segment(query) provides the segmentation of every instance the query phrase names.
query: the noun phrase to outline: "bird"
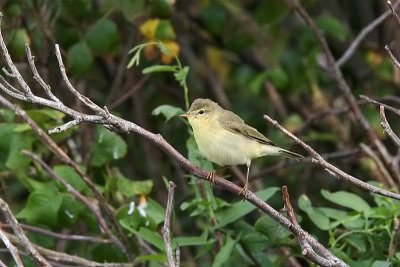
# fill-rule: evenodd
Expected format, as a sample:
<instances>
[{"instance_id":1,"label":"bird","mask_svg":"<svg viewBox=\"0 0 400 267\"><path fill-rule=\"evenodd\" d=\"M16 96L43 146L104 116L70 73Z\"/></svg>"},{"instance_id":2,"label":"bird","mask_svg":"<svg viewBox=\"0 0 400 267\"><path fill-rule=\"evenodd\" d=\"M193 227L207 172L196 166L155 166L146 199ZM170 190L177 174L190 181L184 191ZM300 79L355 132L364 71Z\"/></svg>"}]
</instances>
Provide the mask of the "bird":
<instances>
[{"instance_id":1,"label":"bird","mask_svg":"<svg viewBox=\"0 0 400 267\"><path fill-rule=\"evenodd\" d=\"M189 124L191 125L196 143L201 154L210 161L223 167L238 165L247 165L246 183L238 195L243 195L244 199L248 198L248 181L251 162L256 158L268 155L275 155L298 160L305 158L301 155L281 148L254 128L246 124L239 116L232 112L224 109L212 100L208 99L199 98L193 101L188 111L180 116L188 119ZM211 184L214 184L216 169L208 174L207 179Z\"/></svg>"}]
</instances>

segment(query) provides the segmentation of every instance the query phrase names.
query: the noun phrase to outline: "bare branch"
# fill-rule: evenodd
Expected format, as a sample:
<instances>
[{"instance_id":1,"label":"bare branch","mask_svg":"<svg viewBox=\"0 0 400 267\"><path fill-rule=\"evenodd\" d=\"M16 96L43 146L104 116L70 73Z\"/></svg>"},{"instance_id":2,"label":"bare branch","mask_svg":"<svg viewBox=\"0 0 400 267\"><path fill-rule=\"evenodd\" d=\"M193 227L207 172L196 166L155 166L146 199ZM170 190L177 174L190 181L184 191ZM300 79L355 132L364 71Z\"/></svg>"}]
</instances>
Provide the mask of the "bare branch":
<instances>
[{"instance_id":1,"label":"bare branch","mask_svg":"<svg viewBox=\"0 0 400 267\"><path fill-rule=\"evenodd\" d=\"M62 234L37 227L20 223L20 225L23 229L49 236L59 239L66 240L82 241L89 242L104 244L108 244L112 242L110 240L96 237L89 236L75 235ZM5 228L11 227L11 225L9 224L2 224L2 227Z\"/></svg>"},{"instance_id":2,"label":"bare branch","mask_svg":"<svg viewBox=\"0 0 400 267\"><path fill-rule=\"evenodd\" d=\"M380 112L381 120L382 120L381 124L383 128L386 133L397 146L398 147L400 148L400 139L394 132L391 128L386 118L385 114L385 110L384 106L381 105L380 108Z\"/></svg>"},{"instance_id":3,"label":"bare branch","mask_svg":"<svg viewBox=\"0 0 400 267\"><path fill-rule=\"evenodd\" d=\"M397 15L394 10L393 8L397 8L399 6L400 2L400 1L397 1L394 6L390 5L392 11L389 10L382 14L377 18L361 30L359 34L357 36L352 42L343 55L337 60L336 64L339 66L343 65L354 53L357 48L363 39L378 26L389 17L392 13L392 12Z\"/></svg>"},{"instance_id":4,"label":"bare branch","mask_svg":"<svg viewBox=\"0 0 400 267\"><path fill-rule=\"evenodd\" d=\"M399 219L395 217L394 220L393 233L392 244L391 242L390 247L389 256L395 257L397 247L399 236L400 225L400 221Z\"/></svg>"},{"instance_id":5,"label":"bare branch","mask_svg":"<svg viewBox=\"0 0 400 267\"><path fill-rule=\"evenodd\" d=\"M130 254L126 251L126 247L122 244L120 240L118 240L107 225L104 219L99 212L99 210L95 208L91 202L87 200L85 196L75 189L63 179L52 169L42 160L36 155L29 151L23 150L21 153L30 157L37 162L50 174L66 188L68 192L69 192L73 195L80 201L88 207L96 218L100 226L113 242L117 247L124 251L127 255Z\"/></svg>"},{"instance_id":6,"label":"bare branch","mask_svg":"<svg viewBox=\"0 0 400 267\"><path fill-rule=\"evenodd\" d=\"M361 98L367 101L367 102L382 106L387 109L395 113L400 116L400 110L392 107L390 106L375 100L368 97L364 95L360 95L360 99Z\"/></svg>"},{"instance_id":7,"label":"bare branch","mask_svg":"<svg viewBox=\"0 0 400 267\"><path fill-rule=\"evenodd\" d=\"M392 13L395 17L398 23L400 24L400 18L396 11L395 10L397 7L398 2L396 2L395 6L392 6L392 5L391 1L387 1L387 3Z\"/></svg>"},{"instance_id":8,"label":"bare branch","mask_svg":"<svg viewBox=\"0 0 400 267\"><path fill-rule=\"evenodd\" d=\"M264 114L264 118L274 125L278 129L291 138L298 144L311 154L312 158L312 162L317 164L323 167L330 174L337 178L353 184L368 191L396 199L400 199L400 194L394 193L371 185L360 180L359 179L348 174L324 160L323 157L308 145L295 136L287 130L276 121L272 119L268 116Z\"/></svg>"},{"instance_id":9,"label":"bare branch","mask_svg":"<svg viewBox=\"0 0 400 267\"><path fill-rule=\"evenodd\" d=\"M398 60L393 54L388 45L385 45L385 49L387 53L396 67L399 69L400 69L400 62Z\"/></svg>"},{"instance_id":10,"label":"bare branch","mask_svg":"<svg viewBox=\"0 0 400 267\"><path fill-rule=\"evenodd\" d=\"M94 103L88 98L77 91L73 86L69 80L68 76L67 76L65 67L63 63L61 54L58 43L55 46L55 53L59 64L59 68L64 81L66 84L68 89L74 96L91 109L97 113L103 115L101 116L106 116L107 114L104 110Z\"/></svg>"},{"instance_id":11,"label":"bare branch","mask_svg":"<svg viewBox=\"0 0 400 267\"><path fill-rule=\"evenodd\" d=\"M42 78L37 70L36 66L34 62L34 55L33 57L30 49L29 44L26 43L25 45L25 49L28 61L29 64L33 74L33 78L37 81L44 90L49 98L54 101L58 103L62 103L61 102L51 91L51 89L50 87Z\"/></svg>"},{"instance_id":12,"label":"bare branch","mask_svg":"<svg viewBox=\"0 0 400 267\"><path fill-rule=\"evenodd\" d=\"M172 267L179 266L175 264L175 263L173 251L171 243L170 232L170 225L172 213L172 209L173 203L174 192L176 185L171 181L170 180L169 185L168 199L167 201L166 214L164 222L164 225L162 229L162 234L164 241L167 256L168 260L168 266Z\"/></svg>"},{"instance_id":13,"label":"bare branch","mask_svg":"<svg viewBox=\"0 0 400 267\"><path fill-rule=\"evenodd\" d=\"M379 171L382 175L379 176L379 181L383 184L388 187L395 188L397 187L395 183L380 159L376 154L370 147L363 143L360 144L360 145L362 149L368 156L372 158L375 163L376 164Z\"/></svg>"},{"instance_id":14,"label":"bare branch","mask_svg":"<svg viewBox=\"0 0 400 267\"><path fill-rule=\"evenodd\" d=\"M0 229L0 238L3 242L5 246L8 250L12 256L15 262L18 267L23 267L24 265L18 253L18 250L10 241L1 228Z\"/></svg>"},{"instance_id":15,"label":"bare branch","mask_svg":"<svg viewBox=\"0 0 400 267\"><path fill-rule=\"evenodd\" d=\"M71 255L61 252L48 249L37 245L33 245L35 249L41 253L42 255L46 255L48 259L58 263L70 263L75 265L73 266L78 266L91 267L95 266L104 267L132 267L132 263L101 263L88 260L75 255ZM12 242L21 244L20 240L16 236L9 234L7 234L8 237ZM54 266L61 266L58 264L54 264Z\"/></svg>"},{"instance_id":16,"label":"bare branch","mask_svg":"<svg viewBox=\"0 0 400 267\"><path fill-rule=\"evenodd\" d=\"M26 236L23 230L9 208L7 204L4 200L0 198L0 212L2 213L6 220L11 226L19 241L18 242L24 247L28 254L30 258L34 261L37 266L42 266L51 267L51 266L48 262L36 249ZM0 17L1 19L1 14Z\"/></svg>"}]
</instances>

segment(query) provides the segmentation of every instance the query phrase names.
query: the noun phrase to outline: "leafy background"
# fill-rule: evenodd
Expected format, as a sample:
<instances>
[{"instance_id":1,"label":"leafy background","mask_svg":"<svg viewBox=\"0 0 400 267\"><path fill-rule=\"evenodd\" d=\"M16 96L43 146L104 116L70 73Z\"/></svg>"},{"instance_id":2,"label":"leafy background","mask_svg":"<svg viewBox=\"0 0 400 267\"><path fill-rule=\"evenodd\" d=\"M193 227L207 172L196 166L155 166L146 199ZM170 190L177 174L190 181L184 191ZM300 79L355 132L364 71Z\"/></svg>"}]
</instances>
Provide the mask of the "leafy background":
<instances>
[{"instance_id":1,"label":"leafy background","mask_svg":"<svg viewBox=\"0 0 400 267\"><path fill-rule=\"evenodd\" d=\"M161 133L170 144L200 167L210 170L214 167L199 155L190 129L185 121L177 117L196 98L211 98L240 115L249 124L257 128L280 146L301 153L305 153L281 133L261 119L263 114L268 114L322 154L349 152L344 156L332 157L331 162L345 171L379 186L380 172L373 160L361 152L359 144L368 141L364 133L346 110L346 102L327 72L321 68L321 50L311 32L283 1L275 0L264 1L252 0L235 1L111 0L96 1L74 0L55 1L37 0L10 0L0 3L4 18L2 26L10 53L24 76L39 96L43 93L33 79L26 61L24 43L30 43L40 73L62 101L75 109L85 111L84 107L68 93L62 81L54 53L54 44L59 43L71 79L78 90L102 106L106 105L110 111L151 131ZM212 189L184 173L174 161L148 141L134 135L119 135L99 126L83 124L64 133L51 136L93 179L115 212L118 221L128 235L138 261L156 266L166 261L165 250L159 229L164 219L167 194L166 180L172 180L178 185L175 196L172 244L181 246L181 264L192 266L290 265L289 256L294 256L300 264L308 264L292 234L237 196L225 192L216 186ZM400 256L393 244L393 232L399 212L398 201L370 194L334 178L322 169L309 163L292 163L281 166L285 160L266 156L253 162L251 173L251 189L278 210L284 207L279 187L287 185L302 227L308 231L351 266L389 266L390 262L400 263ZM94 217L84 205L76 200L39 166L20 153L24 149L36 152L62 177L88 198L93 198L91 192L75 171L60 162L54 154L43 145L27 124L4 107L0 107L0 194L9 204L21 222L54 231L99 236L98 227ZM342 69L354 95L362 94L377 98L397 95L400 78L383 49L385 44L398 40L399 26L390 18L366 38ZM361 29L387 9L385 1L324 1L308 0L302 2L325 35L336 58L340 57ZM42 246L53 249L61 247L68 253L99 261L127 262L124 255L113 246L61 241L28 231L29 238ZM69 119L59 112L24 103L18 103L45 131ZM363 104L362 110L378 135L394 153L399 152L382 133L377 107ZM236 170L225 172L226 177L239 184L244 184ZM140 248L138 237L151 245L154 251L151 256ZM387 113L392 129L398 129L400 120ZM331 109L339 110L338 114L322 115L311 121L312 116ZM127 212L134 201L137 207L132 214ZM24 258L28 267L33 264Z\"/></svg>"}]
</instances>

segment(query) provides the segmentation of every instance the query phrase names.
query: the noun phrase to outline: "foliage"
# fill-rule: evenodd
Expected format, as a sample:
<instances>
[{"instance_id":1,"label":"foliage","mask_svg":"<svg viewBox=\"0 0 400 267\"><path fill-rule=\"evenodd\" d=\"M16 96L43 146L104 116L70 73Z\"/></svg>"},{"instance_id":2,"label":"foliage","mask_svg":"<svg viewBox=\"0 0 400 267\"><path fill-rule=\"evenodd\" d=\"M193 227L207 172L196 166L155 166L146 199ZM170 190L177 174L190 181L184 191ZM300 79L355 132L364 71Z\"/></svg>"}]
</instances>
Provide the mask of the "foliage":
<instances>
[{"instance_id":1,"label":"foliage","mask_svg":"<svg viewBox=\"0 0 400 267\"><path fill-rule=\"evenodd\" d=\"M324 68L322 51L313 34L283 1L230 1L114 0L96 1L74 0L54 1L10 0L2 8L4 15L2 25L9 52L34 90L40 91L26 65L24 42L30 44L39 71L58 98L68 105L84 112L86 108L69 94L62 82L52 46L59 43L71 81L78 90L101 106L107 106L112 113L162 135L167 141L196 165L208 171L215 167L200 154L189 126L179 117L196 97L211 98L234 111L280 146L303 153L278 131L266 126L261 114L268 113L322 154L352 150L362 143L370 144L366 135L348 113L345 100ZM289 256L303 265L313 265L304 258L300 245L292 233L239 197L185 174L180 167L141 137L113 132L101 126L81 125L51 137L80 167L95 183L127 237L136 261L153 267L167 262L166 251L160 231L165 218L167 188L163 180L172 180L178 185L175 195L171 235L173 249L180 248L182 265L217 266L286 266ZM386 266L400 263L400 253L394 238L400 207L397 201L361 191L334 179L322 169L305 162L278 166L276 172L269 167L282 163L282 159L270 157L253 161L251 173L251 187L262 200L279 210L284 206L279 188L287 184L297 213L299 224L350 266ZM40 156L56 173L98 208L99 202L77 171L61 160L34 132L31 127L10 110L0 107L0 195L6 199L20 222L56 232L108 238L99 228L98 222L92 212L38 164L20 153L29 150ZM396 95L399 79L382 48L385 44L376 36L371 36L342 68L355 96L362 94L378 97ZM369 13L355 7L359 1L321 5L319 1L302 1L307 9L312 10L317 26L325 35L336 58L340 57L363 26L380 14L373 3L362 3ZM129 262L128 258L115 245L72 241L65 241L64 252L98 262ZM364 180L382 181L379 163L359 152L331 159L335 165ZM45 131L70 120L65 114L26 103L17 103ZM362 105L362 111L380 138L393 154L397 151L381 132L379 112L375 107ZM31 241L53 250L57 247L58 239L29 231L28 236ZM224 172L227 178L237 183L235 172ZM393 129L399 126L398 118L389 116ZM13 266L13 260L0 251L7 265ZM400 32L387 26L378 33ZM381 34L387 43L397 38ZM34 266L28 258L24 257L27 266Z\"/></svg>"}]
</instances>

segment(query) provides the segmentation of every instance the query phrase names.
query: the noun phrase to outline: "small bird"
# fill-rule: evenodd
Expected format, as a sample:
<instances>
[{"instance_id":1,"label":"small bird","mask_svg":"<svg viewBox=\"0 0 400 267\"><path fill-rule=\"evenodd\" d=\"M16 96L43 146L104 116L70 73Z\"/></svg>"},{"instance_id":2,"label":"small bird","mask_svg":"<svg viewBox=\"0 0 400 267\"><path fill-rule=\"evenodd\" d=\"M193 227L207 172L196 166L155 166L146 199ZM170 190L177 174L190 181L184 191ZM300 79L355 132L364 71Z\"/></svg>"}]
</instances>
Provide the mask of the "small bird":
<instances>
[{"instance_id":1,"label":"small bird","mask_svg":"<svg viewBox=\"0 0 400 267\"><path fill-rule=\"evenodd\" d=\"M279 147L266 137L260 133L254 128L246 124L239 116L232 112L222 108L216 103L208 99L203 99L199 98L194 101L188 111L180 116L187 118L193 130L194 136L199 149L202 155L210 161L223 167L228 166L246 164L247 168L246 182L243 188L239 193L239 195L243 194L244 198L248 198L248 180L251 161L256 158L268 155L279 155L298 160L304 158L303 156L286 150ZM215 170L207 175L207 180L212 184L215 179Z\"/></svg>"}]
</instances>

